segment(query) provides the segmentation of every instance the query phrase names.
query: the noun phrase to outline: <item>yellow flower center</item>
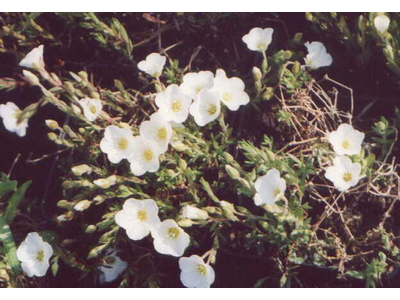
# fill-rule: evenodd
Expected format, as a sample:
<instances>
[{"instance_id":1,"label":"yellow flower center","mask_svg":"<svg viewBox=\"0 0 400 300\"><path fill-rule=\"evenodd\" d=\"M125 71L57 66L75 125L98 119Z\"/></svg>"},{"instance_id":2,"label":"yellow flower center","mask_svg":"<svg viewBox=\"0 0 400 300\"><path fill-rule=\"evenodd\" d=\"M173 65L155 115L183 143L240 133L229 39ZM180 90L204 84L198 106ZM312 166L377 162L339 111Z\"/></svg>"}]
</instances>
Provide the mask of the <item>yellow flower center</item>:
<instances>
[{"instance_id":1,"label":"yellow flower center","mask_svg":"<svg viewBox=\"0 0 400 300\"><path fill-rule=\"evenodd\" d=\"M196 267L196 272L203 276L206 275L207 271L205 266L202 264L198 264Z\"/></svg>"},{"instance_id":2,"label":"yellow flower center","mask_svg":"<svg viewBox=\"0 0 400 300\"><path fill-rule=\"evenodd\" d=\"M169 238L174 239L178 238L180 233L178 228L174 227L172 227L168 229L168 233L167 233Z\"/></svg>"},{"instance_id":3,"label":"yellow flower center","mask_svg":"<svg viewBox=\"0 0 400 300\"><path fill-rule=\"evenodd\" d=\"M211 116L215 114L217 110L217 106L215 104L211 104L209 105L208 105L207 109L207 113Z\"/></svg>"},{"instance_id":4,"label":"yellow flower center","mask_svg":"<svg viewBox=\"0 0 400 300\"><path fill-rule=\"evenodd\" d=\"M125 138L120 138L118 142L118 148L122 150L125 150L128 146L128 140Z\"/></svg>"},{"instance_id":5,"label":"yellow flower center","mask_svg":"<svg viewBox=\"0 0 400 300\"><path fill-rule=\"evenodd\" d=\"M141 221L146 221L148 217L147 216L147 212L145 210L141 210L137 212L137 218Z\"/></svg>"},{"instance_id":6,"label":"yellow flower center","mask_svg":"<svg viewBox=\"0 0 400 300\"><path fill-rule=\"evenodd\" d=\"M346 172L343 176L343 180L346 182L348 182L352 180L352 174L348 172Z\"/></svg>"},{"instance_id":7,"label":"yellow flower center","mask_svg":"<svg viewBox=\"0 0 400 300\"><path fill-rule=\"evenodd\" d=\"M277 189L274 189L273 194L276 199L279 195L280 195L281 191L279 188L275 188Z\"/></svg>"},{"instance_id":8,"label":"yellow flower center","mask_svg":"<svg viewBox=\"0 0 400 300\"><path fill-rule=\"evenodd\" d=\"M165 128L166 127L161 127L163 128L159 128L157 132L157 138L160 140L165 140L167 136L167 132Z\"/></svg>"},{"instance_id":9,"label":"yellow flower center","mask_svg":"<svg viewBox=\"0 0 400 300\"><path fill-rule=\"evenodd\" d=\"M94 114L96 113L96 107L93 105L91 105L89 110L90 110L91 113Z\"/></svg>"},{"instance_id":10,"label":"yellow flower center","mask_svg":"<svg viewBox=\"0 0 400 300\"><path fill-rule=\"evenodd\" d=\"M231 93L224 93L222 96L223 100L228 102L229 101L233 100L232 99L232 97Z\"/></svg>"},{"instance_id":11,"label":"yellow flower center","mask_svg":"<svg viewBox=\"0 0 400 300\"><path fill-rule=\"evenodd\" d=\"M37 251L36 255L36 259L38 262L42 262L44 258L44 251L42 250L38 250L40 251Z\"/></svg>"},{"instance_id":12,"label":"yellow flower center","mask_svg":"<svg viewBox=\"0 0 400 300\"><path fill-rule=\"evenodd\" d=\"M181 109L182 105L180 101L181 100L174 100L171 106L172 111L175 112L179 112Z\"/></svg>"},{"instance_id":13,"label":"yellow flower center","mask_svg":"<svg viewBox=\"0 0 400 300\"><path fill-rule=\"evenodd\" d=\"M260 43L257 45L257 49L260 51L265 51L267 47L266 43Z\"/></svg>"},{"instance_id":14,"label":"yellow flower center","mask_svg":"<svg viewBox=\"0 0 400 300\"><path fill-rule=\"evenodd\" d=\"M201 87L197 87L195 91L196 94L199 94L203 87L199 86Z\"/></svg>"},{"instance_id":15,"label":"yellow flower center","mask_svg":"<svg viewBox=\"0 0 400 300\"><path fill-rule=\"evenodd\" d=\"M349 149L350 145L350 144L346 139L344 142L343 140L342 147L345 149Z\"/></svg>"},{"instance_id":16,"label":"yellow flower center","mask_svg":"<svg viewBox=\"0 0 400 300\"><path fill-rule=\"evenodd\" d=\"M151 161L153 159L154 155L153 151L149 148L148 148L144 150L143 153L143 159L146 161Z\"/></svg>"}]
</instances>

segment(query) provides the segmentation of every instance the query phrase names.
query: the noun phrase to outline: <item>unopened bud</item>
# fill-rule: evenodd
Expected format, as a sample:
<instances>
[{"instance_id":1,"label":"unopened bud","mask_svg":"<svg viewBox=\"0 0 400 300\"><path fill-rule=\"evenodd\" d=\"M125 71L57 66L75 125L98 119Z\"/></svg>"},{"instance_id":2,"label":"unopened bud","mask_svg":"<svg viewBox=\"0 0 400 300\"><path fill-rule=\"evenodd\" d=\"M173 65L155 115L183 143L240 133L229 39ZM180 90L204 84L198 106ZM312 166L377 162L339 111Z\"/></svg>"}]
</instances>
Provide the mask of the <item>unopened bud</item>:
<instances>
[{"instance_id":1,"label":"unopened bud","mask_svg":"<svg viewBox=\"0 0 400 300\"><path fill-rule=\"evenodd\" d=\"M268 63L267 59L264 59L262 63L261 69L264 74L267 73L268 67Z\"/></svg>"},{"instance_id":2,"label":"unopened bud","mask_svg":"<svg viewBox=\"0 0 400 300\"><path fill-rule=\"evenodd\" d=\"M257 67L253 67L252 72L254 80L257 81L261 80L262 76L261 70Z\"/></svg>"},{"instance_id":3,"label":"unopened bud","mask_svg":"<svg viewBox=\"0 0 400 300\"><path fill-rule=\"evenodd\" d=\"M236 180L237 179L241 178L240 174L236 169L229 165L225 165L225 169L227 173L231 178Z\"/></svg>"},{"instance_id":4,"label":"unopened bud","mask_svg":"<svg viewBox=\"0 0 400 300\"><path fill-rule=\"evenodd\" d=\"M184 171L186 170L187 166L187 165L186 161L180 158L178 162L179 168Z\"/></svg>"},{"instance_id":5,"label":"unopened bud","mask_svg":"<svg viewBox=\"0 0 400 300\"><path fill-rule=\"evenodd\" d=\"M90 225L86 227L85 232L86 233L90 234L95 232L97 229L96 225Z\"/></svg>"},{"instance_id":6,"label":"unopened bud","mask_svg":"<svg viewBox=\"0 0 400 300\"><path fill-rule=\"evenodd\" d=\"M224 158L226 163L231 163L235 161L233 156L229 153L228 152L224 152L223 155Z\"/></svg>"},{"instance_id":7,"label":"unopened bud","mask_svg":"<svg viewBox=\"0 0 400 300\"><path fill-rule=\"evenodd\" d=\"M76 166L75 166L71 168L72 171L75 176L80 176L86 173L91 174L92 170L93 169L89 166L85 164L80 165Z\"/></svg>"},{"instance_id":8,"label":"unopened bud","mask_svg":"<svg viewBox=\"0 0 400 300\"><path fill-rule=\"evenodd\" d=\"M71 207L70 203L66 200L60 200L59 202L58 200L57 206L64 209L70 209Z\"/></svg>"},{"instance_id":9,"label":"unopened bud","mask_svg":"<svg viewBox=\"0 0 400 300\"><path fill-rule=\"evenodd\" d=\"M54 120L49 119L45 121L46 126L50 129L53 130L59 129L60 128L58 122Z\"/></svg>"},{"instance_id":10,"label":"unopened bud","mask_svg":"<svg viewBox=\"0 0 400 300\"><path fill-rule=\"evenodd\" d=\"M274 93L274 89L271 87L267 87L265 92L263 93L262 98L264 100L269 100L273 97Z\"/></svg>"},{"instance_id":11,"label":"unopened bud","mask_svg":"<svg viewBox=\"0 0 400 300\"><path fill-rule=\"evenodd\" d=\"M50 132L46 135L48 135L48 138L52 141L56 141L54 140L58 139L57 133L56 135L54 132Z\"/></svg>"},{"instance_id":12,"label":"unopened bud","mask_svg":"<svg viewBox=\"0 0 400 300\"><path fill-rule=\"evenodd\" d=\"M23 70L24 79L32 85L35 86L40 84L40 80L39 79L36 75L29 71L25 70Z\"/></svg>"}]
</instances>

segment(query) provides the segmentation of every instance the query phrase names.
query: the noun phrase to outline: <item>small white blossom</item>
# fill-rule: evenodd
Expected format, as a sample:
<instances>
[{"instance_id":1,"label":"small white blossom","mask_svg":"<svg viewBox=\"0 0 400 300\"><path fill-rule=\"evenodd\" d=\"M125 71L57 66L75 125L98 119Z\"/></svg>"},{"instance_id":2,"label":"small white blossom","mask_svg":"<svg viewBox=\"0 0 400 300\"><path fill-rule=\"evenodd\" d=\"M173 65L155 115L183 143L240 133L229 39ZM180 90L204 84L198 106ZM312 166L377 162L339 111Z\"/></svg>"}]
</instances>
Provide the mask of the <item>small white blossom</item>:
<instances>
[{"instance_id":1,"label":"small white blossom","mask_svg":"<svg viewBox=\"0 0 400 300\"><path fill-rule=\"evenodd\" d=\"M117 279L126 269L128 265L126 261L121 260L119 256L117 256L117 251L114 249L109 249L106 253L105 257L103 258L104 262L99 268L101 272L99 279L100 284L102 284L106 282L111 282Z\"/></svg>"},{"instance_id":2,"label":"small white blossom","mask_svg":"<svg viewBox=\"0 0 400 300\"><path fill-rule=\"evenodd\" d=\"M220 101L218 93L212 90L207 89L203 89L190 107L190 113L194 118L197 125L203 126L215 120L219 116L220 112Z\"/></svg>"},{"instance_id":3,"label":"small white blossom","mask_svg":"<svg viewBox=\"0 0 400 300\"><path fill-rule=\"evenodd\" d=\"M181 257L179 260L179 266L181 270L180 278L183 285L188 288L209 288L213 283L215 279L215 274L213 268L209 264L205 264L202 258L197 255L193 255L189 257Z\"/></svg>"},{"instance_id":4,"label":"small white blossom","mask_svg":"<svg viewBox=\"0 0 400 300\"><path fill-rule=\"evenodd\" d=\"M177 257L182 256L190 241L189 235L182 230L175 221L171 219L167 219L160 223L155 229L151 231L152 236L154 239L154 246L157 252L162 254L171 255Z\"/></svg>"},{"instance_id":5,"label":"small white blossom","mask_svg":"<svg viewBox=\"0 0 400 300\"><path fill-rule=\"evenodd\" d=\"M374 25L378 32L382 34L386 32L388 29L390 24L390 20L389 17L383 14L380 14L374 18Z\"/></svg>"},{"instance_id":6,"label":"small white blossom","mask_svg":"<svg viewBox=\"0 0 400 300\"><path fill-rule=\"evenodd\" d=\"M128 159L132 173L136 176L140 176L147 172L156 172L159 168L159 156L161 153L160 149L157 143L152 140L148 140L141 136L137 136L133 138L132 145L132 153Z\"/></svg>"},{"instance_id":7,"label":"small white blossom","mask_svg":"<svg viewBox=\"0 0 400 300\"><path fill-rule=\"evenodd\" d=\"M304 44L306 47L308 51L308 53L305 59L306 65L312 69L317 69L321 67L329 66L331 65L333 60L332 57L327 51L323 43L314 41L316 42L311 43L307 42Z\"/></svg>"},{"instance_id":8,"label":"small white blossom","mask_svg":"<svg viewBox=\"0 0 400 300\"><path fill-rule=\"evenodd\" d=\"M15 132L18 136L22 137L26 135L26 129L28 126L28 121L25 117L21 120L19 120L22 111L12 102L8 102L5 104L1 104L0 107L0 116L3 120L3 123L6 129L11 132Z\"/></svg>"},{"instance_id":9,"label":"small white blossom","mask_svg":"<svg viewBox=\"0 0 400 300\"><path fill-rule=\"evenodd\" d=\"M25 240L21 243L17 250L17 257L21 262L22 268L26 274L30 277L36 276L41 277L45 275L49 266L49 260L53 253L53 249L49 243L43 241L42 237L36 232L32 232L27 235Z\"/></svg>"},{"instance_id":10,"label":"small white blossom","mask_svg":"<svg viewBox=\"0 0 400 300\"><path fill-rule=\"evenodd\" d=\"M158 215L158 207L155 201L151 199L141 200L137 200L132 198L126 200L123 206L123 209L116 214L115 219L117 224L121 227L125 229L127 234L130 239L135 240L140 240L147 236L153 228L157 226L160 222Z\"/></svg>"},{"instance_id":11,"label":"small white blossom","mask_svg":"<svg viewBox=\"0 0 400 300\"><path fill-rule=\"evenodd\" d=\"M153 77L159 77L162 73L166 60L166 57L163 56L157 53L152 53L147 56L146 59L138 63L138 68L142 71L148 74Z\"/></svg>"},{"instance_id":12,"label":"small white blossom","mask_svg":"<svg viewBox=\"0 0 400 300\"><path fill-rule=\"evenodd\" d=\"M238 110L239 106L249 104L250 99L248 94L244 91L245 87L244 83L241 79L237 77L227 78L225 71L221 69L217 69L213 88L219 95L220 99L230 110L234 111Z\"/></svg>"},{"instance_id":13,"label":"small white blossom","mask_svg":"<svg viewBox=\"0 0 400 300\"><path fill-rule=\"evenodd\" d=\"M74 207L75 210L78 211L83 211L89 208L91 204L91 201L87 200L81 200L83 201L79 201Z\"/></svg>"},{"instance_id":14,"label":"small white blossom","mask_svg":"<svg viewBox=\"0 0 400 300\"><path fill-rule=\"evenodd\" d=\"M333 161L333 166L328 167L325 171L325 177L334 183L335 188L342 192L347 190L357 184L359 180L361 171L361 165L358 163L354 163L346 156L336 156Z\"/></svg>"},{"instance_id":15,"label":"small white blossom","mask_svg":"<svg viewBox=\"0 0 400 300\"><path fill-rule=\"evenodd\" d=\"M194 101L195 99L200 92L204 89L210 89L213 87L214 81L214 76L212 72L208 71L201 71L196 73L194 72L188 73L184 75L182 84L180 86L185 93L191 96Z\"/></svg>"},{"instance_id":16,"label":"small white blossom","mask_svg":"<svg viewBox=\"0 0 400 300\"><path fill-rule=\"evenodd\" d=\"M249 33L242 37L243 42L245 42L250 50L255 51L263 52L267 50L268 47L272 41L272 35L274 30L271 28L266 28L264 29L256 27L256 28L251 29Z\"/></svg>"},{"instance_id":17,"label":"small white blossom","mask_svg":"<svg viewBox=\"0 0 400 300\"><path fill-rule=\"evenodd\" d=\"M196 220L206 220L208 217L208 213L205 211L193 206L187 205L183 208L182 213L182 217L184 218Z\"/></svg>"},{"instance_id":18,"label":"small white blossom","mask_svg":"<svg viewBox=\"0 0 400 300\"><path fill-rule=\"evenodd\" d=\"M83 109L84 114L87 119L92 122L96 120L97 116L98 117L102 110L102 104L101 100L97 99L84 98L84 99L79 100L79 102Z\"/></svg>"},{"instance_id":19,"label":"small white blossom","mask_svg":"<svg viewBox=\"0 0 400 300\"><path fill-rule=\"evenodd\" d=\"M25 57L25 58L20 61L19 65L22 67L30 68L38 70L44 70L45 66L43 56L44 46L40 45L29 52Z\"/></svg>"},{"instance_id":20,"label":"small white blossom","mask_svg":"<svg viewBox=\"0 0 400 300\"><path fill-rule=\"evenodd\" d=\"M172 127L170 123L166 121L159 113L155 113L150 117L150 121L145 121L141 123L140 128L140 135L146 139L155 141L158 145L162 153L166 152L168 148L168 145L172 136Z\"/></svg>"},{"instance_id":21,"label":"small white blossom","mask_svg":"<svg viewBox=\"0 0 400 300\"><path fill-rule=\"evenodd\" d=\"M337 130L330 133L328 139L334 150L338 155L356 155L360 153L361 149L361 145L364 138L365 134L361 132L356 130L349 124L344 123L339 126Z\"/></svg>"},{"instance_id":22,"label":"small white blossom","mask_svg":"<svg viewBox=\"0 0 400 300\"><path fill-rule=\"evenodd\" d=\"M272 169L267 172L267 174L258 178L255 183L256 194L254 198L255 204L259 206L260 205L266 204L270 205L273 204L283 196L286 189L286 181L280 177L280 172L276 169Z\"/></svg>"},{"instance_id":23,"label":"small white blossom","mask_svg":"<svg viewBox=\"0 0 400 300\"><path fill-rule=\"evenodd\" d=\"M132 154L133 148L133 138L131 130L128 128L124 128L122 129L116 126L112 125L106 128L104 136L100 143L100 149L108 155L108 159L113 163L119 163L123 159L127 159Z\"/></svg>"},{"instance_id":24,"label":"small white blossom","mask_svg":"<svg viewBox=\"0 0 400 300\"><path fill-rule=\"evenodd\" d=\"M172 84L163 91L156 95L155 102L159 109L158 113L168 122L173 121L180 124L184 122L187 118L189 114L189 108L192 102L191 97L183 92L181 88L174 84Z\"/></svg>"}]
</instances>

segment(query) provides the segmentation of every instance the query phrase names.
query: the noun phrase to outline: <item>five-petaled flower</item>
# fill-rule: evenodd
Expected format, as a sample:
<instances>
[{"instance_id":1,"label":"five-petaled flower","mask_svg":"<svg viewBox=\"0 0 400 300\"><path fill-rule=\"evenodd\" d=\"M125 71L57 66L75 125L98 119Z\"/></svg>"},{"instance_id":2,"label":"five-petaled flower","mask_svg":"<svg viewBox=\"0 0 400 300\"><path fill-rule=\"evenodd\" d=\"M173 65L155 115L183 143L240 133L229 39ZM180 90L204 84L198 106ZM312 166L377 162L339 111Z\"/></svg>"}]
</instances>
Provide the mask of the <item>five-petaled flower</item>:
<instances>
[{"instance_id":1,"label":"five-petaled flower","mask_svg":"<svg viewBox=\"0 0 400 300\"><path fill-rule=\"evenodd\" d=\"M264 29L256 27L256 28L251 29L250 32L242 37L243 42L245 42L250 50L255 51L263 52L267 50L268 47L272 41L272 35L274 30L271 28L266 28Z\"/></svg>"},{"instance_id":2,"label":"five-petaled flower","mask_svg":"<svg viewBox=\"0 0 400 300\"><path fill-rule=\"evenodd\" d=\"M161 153L159 146L156 142L152 140L148 140L141 136L137 136L133 138L132 145L132 152L128 159L132 173L136 176L140 176L147 172L156 172L159 168L159 157Z\"/></svg>"},{"instance_id":3,"label":"five-petaled flower","mask_svg":"<svg viewBox=\"0 0 400 300\"><path fill-rule=\"evenodd\" d=\"M259 206L260 205L266 204L270 205L273 204L283 196L286 189L286 181L280 177L280 172L276 169L270 169L266 175L260 177L256 180L255 185L256 193L254 197L255 204Z\"/></svg>"},{"instance_id":4,"label":"five-petaled flower","mask_svg":"<svg viewBox=\"0 0 400 300\"><path fill-rule=\"evenodd\" d=\"M98 117L102 110L102 104L101 100L97 99L84 98L84 99L79 100L79 102L83 109L84 114L87 119L92 122L96 120L97 116Z\"/></svg>"},{"instance_id":5,"label":"five-petaled flower","mask_svg":"<svg viewBox=\"0 0 400 300\"><path fill-rule=\"evenodd\" d=\"M119 163L123 159L128 159L132 153L133 149L133 138L131 130L128 128L120 128L114 125L111 125L106 128L104 136L100 143L100 148L103 152L107 154L109 160L113 163Z\"/></svg>"},{"instance_id":6,"label":"five-petaled flower","mask_svg":"<svg viewBox=\"0 0 400 300\"><path fill-rule=\"evenodd\" d=\"M358 163L353 163L349 157L341 155L343 156L338 156L334 158L333 162L333 166L326 168L325 173L326 178L333 182L335 188L342 192L347 190L357 184L359 180L361 172L361 165Z\"/></svg>"},{"instance_id":7,"label":"five-petaled flower","mask_svg":"<svg viewBox=\"0 0 400 300\"><path fill-rule=\"evenodd\" d=\"M160 113L154 113L149 119L151 120L142 122L140 126L140 135L146 139L155 141L158 145L162 153L166 152L168 148L168 145L172 136L172 128L171 124L162 117Z\"/></svg>"},{"instance_id":8,"label":"five-petaled flower","mask_svg":"<svg viewBox=\"0 0 400 300\"><path fill-rule=\"evenodd\" d=\"M361 149L361 145L364 138L365 134L361 132L356 130L349 124L343 123L338 127L336 131L331 132L328 137L328 139L334 150L338 155L356 155L360 153Z\"/></svg>"},{"instance_id":9,"label":"five-petaled flower","mask_svg":"<svg viewBox=\"0 0 400 300\"><path fill-rule=\"evenodd\" d=\"M140 240L147 236L153 228L155 228L160 222L158 215L158 207L155 201L151 199L138 200L131 198L126 200L123 206L123 209L116 214L115 219L117 224L121 227L125 229L127 234L130 239L135 240Z\"/></svg>"},{"instance_id":10,"label":"five-petaled flower","mask_svg":"<svg viewBox=\"0 0 400 300\"><path fill-rule=\"evenodd\" d=\"M45 66L43 56L44 46L40 45L29 52L25 57L25 58L20 61L19 66L38 70L39 71L44 70Z\"/></svg>"},{"instance_id":11,"label":"five-petaled flower","mask_svg":"<svg viewBox=\"0 0 400 300\"><path fill-rule=\"evenodd\" d=\"M203 89L190 107L190 113L194 118L197 125L203 126L215 120L219 116L220 112L220 101L218 93L216 91L208 89Z\"/></svg>"},{"instance_id":12,"label":"five-petaled flower","mask_svg":"<svg viewBox=\"0 0 400 300\"><path fill-rule=\"evenodd\" d=\"M138 63L138 68L142 71L148 74L153 77L157 77L161 76L166 60L166 57L163 56L157 53L150 53L146 58L146 60L144 60Z\"/></svg>"},{"instance_id":13,"label":"five-petaled flower","mask_svg":"<svg viewBox=\"0 0 400 300\"><path fill-rule=\"evenodd\" d=\"M36 232L32 232L27 235L25 240L21 243L17 250L17 257L21 262L22 268L26 274L30 277L36 276L41 277L45 275L49 266L49 260L53 253L53 250L49 243L43 241L42 237Z\"/></svg>"},{"instance_id":14,"label":"five-petaled flower","mask_svg":"<svg viewBox=\"0 0 400 300\"><path fill-rule=\"evenodd\" d=\"M117 279L126 269L128 265L126 261L121 260L119 256L117 254L119 253L114 249L108 249L105 254L104 258L103 259L103 263L100 267L99 265L99 271L100 269L101 273L99 277L99 281L102 285L105 282L111 282Z\"/></svg>"},{"instance_id":15,"label":"five-petaled flower","mask_svg":"<svg viewBox=\"0 0 400 300\"><path fill-rule=\"evenodd\" d=\"M11 102L7 102L6 104L1 104L0 107L0 116L3 120L3 123L5 127L8 131L16 133L18 136L22 137L26 135L26 129L28 126L28 119L24 118L20 119L22 112L18 107L17 107L15 103Z\"/></svg>"},{"instance_id":16,"label":"five-petaled flower","mask_svg":"<svg viewBox=\"0 0 400 300\"><path fill-rule=\"evenodd\" d=\"M204 263L203 259L197 255L193 255L189 257L181 257L179 260L179 266L181 271L180 278L182 283L185 287L192 288L209 288L215 279L215 274L213 268L208 264Z\"/></svg>"},{"instance_id":17,"label":"five-petaled flower","mask_svg":"<svg viewBox=\"0 0 400 300\"><path fill-rule=\"evenodd\" d=\"M214 81L214 76L212 72L208 71L201 71L196 73L194 72L188 73L184 75L182 84L179 86L182 88L183 92L191 96L193 100L195 100L197 96L204 89L210 89L213 87Z\"/></svg>"},{"instance_id":18,"label":"five-petaled flower","mask_svg":"<svg viewBox=\"0 0 400 300\"><path fill-rule=\"evenodd\" d=\"M317 69L321 67L329 66L331 65L333 60L332 57L327 51L324 45L320 42L315 41L311 43L307 42L304 44L308 50L308 54L307 54L305 59L306 65L312 69Z\"/></svg>"},{"instance_id":19,"label":"five-petaled flower","mask_svg":"<svg viewBox=\"0 0 400 300\"><path fill-rule=\"evenodd\" d=\"M190 236L180 228L175 221L171 219L167 219L160 223L155 229L151 231L152 236L154 239L154 246L156 251L162 254L171 255L177 257L182 256L190 241Z\"/></svg>"}]
</instances>

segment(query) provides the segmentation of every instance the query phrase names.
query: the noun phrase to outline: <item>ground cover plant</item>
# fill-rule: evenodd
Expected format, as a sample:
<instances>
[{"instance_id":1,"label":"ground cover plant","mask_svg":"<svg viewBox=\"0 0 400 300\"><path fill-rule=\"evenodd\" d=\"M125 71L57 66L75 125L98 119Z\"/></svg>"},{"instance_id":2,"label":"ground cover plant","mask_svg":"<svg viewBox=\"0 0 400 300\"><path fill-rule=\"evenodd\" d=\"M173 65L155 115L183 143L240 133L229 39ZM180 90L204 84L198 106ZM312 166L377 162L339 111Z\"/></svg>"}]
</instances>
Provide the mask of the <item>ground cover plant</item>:
<instances>
[{"instance_id":1,"label":"ground cover plant","mask_svg":"<svg viewBox=\"0 0 400 300\"><path fill-rule=\"evenodd\" d=\"M400 113L397 108L400 38L398 27L400 16L395 13L30 13L0 13L0 56L1 178L0 183L0 284L4 287L391 287L399 286L399 213L400 181L397 162Z\"/></svg>"}]
</instances>

